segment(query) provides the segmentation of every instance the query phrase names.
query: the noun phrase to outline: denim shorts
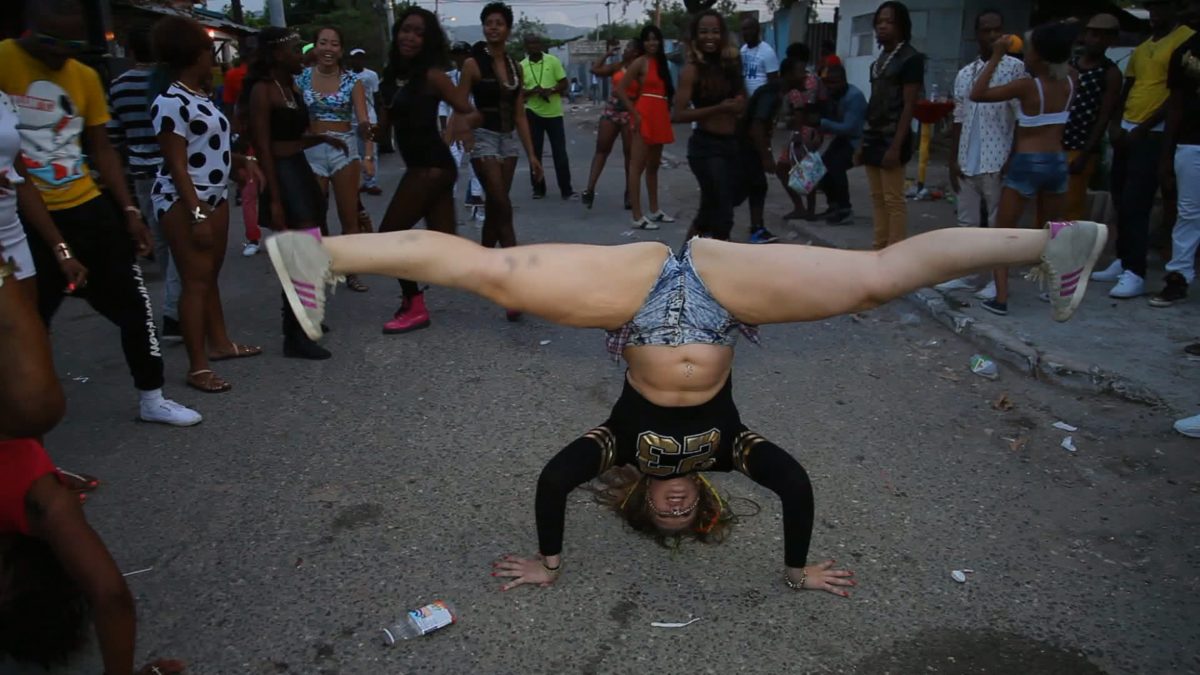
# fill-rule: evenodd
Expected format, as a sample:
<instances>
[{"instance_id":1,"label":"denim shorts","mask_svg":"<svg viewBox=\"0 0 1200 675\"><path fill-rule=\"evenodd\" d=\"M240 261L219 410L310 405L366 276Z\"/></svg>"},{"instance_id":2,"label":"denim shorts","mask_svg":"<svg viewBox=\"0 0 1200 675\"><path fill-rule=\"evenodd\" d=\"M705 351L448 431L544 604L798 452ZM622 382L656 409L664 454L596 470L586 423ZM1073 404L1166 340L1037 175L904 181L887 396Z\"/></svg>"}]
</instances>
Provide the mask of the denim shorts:
<instances>
[{"instance_id":1,"label":"denim shorts","mask_svg":"<svg viewBox=\"0 0 1200 675\"><path fill-rule=\"evenodd\" d=\"M1068 167L1065 153L1016 153L1012 156L1008 171L1004 179L1003 185L1016 191L1026 198L1033 198L1040 192L1055 194L1062 194L1066 192L1068 184Z\"/></svg>"},{"instance_id":2,"label":"denim shorts","mask_svg":"<svg viewBox=\"0 0 1200 675\"><path fill-rule=\"evenodd\" d=\"M607 335L607 349L618 360L625 346L680 346L690 344L734 345L740 332L753 342L758 343L757 329L739 322L711 294L696 270L692 260L689 241L678 256L670 255L664 262L658 278L643 304L632 320L616 331L609 331Z\"/></svg>"},{"instance_id":3,"label":"denim shorts","mask_svg":"<svg viewBox=\"0 0 1200 675\"><path fill-rule=\"evenodd\" d=\"M326 135L338 138L346 144L347 152L326 143L321 143L305 149L304 153L315 175L326 178L331 177L352 163L361 159L358 152L356 140L357 136L352 132L326 132Z\"/></svg>"},{"instance_id":4,"label":"denim shorts","mask_svg":"<svg viewBox=\"0 0 1200 675\"><path fill-rule=\"evenodd\" d=\"M478 127L474 132L474 145L471 151L471 159L497 158L504 159L518 157L520 146L515 130L507 132L499 132Z\"/></svg>"}]
</instances>

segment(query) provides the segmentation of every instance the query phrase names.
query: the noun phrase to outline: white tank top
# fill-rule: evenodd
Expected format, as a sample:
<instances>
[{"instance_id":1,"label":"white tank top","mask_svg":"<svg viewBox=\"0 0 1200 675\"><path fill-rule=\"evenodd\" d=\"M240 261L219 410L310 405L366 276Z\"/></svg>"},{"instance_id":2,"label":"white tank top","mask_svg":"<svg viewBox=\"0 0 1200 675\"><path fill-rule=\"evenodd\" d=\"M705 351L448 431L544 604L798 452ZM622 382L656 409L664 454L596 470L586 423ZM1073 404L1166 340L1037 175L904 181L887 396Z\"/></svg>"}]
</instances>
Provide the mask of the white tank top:
<instances>
[{"instance_id":1,"label":"white tank top","mask_svg":"<svg viewBox=\"0 0 1200 675\"><path fill-rule=\"evenodd\" d=\"M1065 125L1069 118L1071 103L1074 91L1073 79L1068 76L1069 94L1065 106L1062 111L1047 114L1044 110L1045 106L1044 91L1040 78L1034 78L1034 82L1037 87L1039 98L1039 113L1035 115L1026 115L1018 106L1017 115L1018 125L1022 127L1038 127L1054 125Z\"/></svg>"}]
</instances>

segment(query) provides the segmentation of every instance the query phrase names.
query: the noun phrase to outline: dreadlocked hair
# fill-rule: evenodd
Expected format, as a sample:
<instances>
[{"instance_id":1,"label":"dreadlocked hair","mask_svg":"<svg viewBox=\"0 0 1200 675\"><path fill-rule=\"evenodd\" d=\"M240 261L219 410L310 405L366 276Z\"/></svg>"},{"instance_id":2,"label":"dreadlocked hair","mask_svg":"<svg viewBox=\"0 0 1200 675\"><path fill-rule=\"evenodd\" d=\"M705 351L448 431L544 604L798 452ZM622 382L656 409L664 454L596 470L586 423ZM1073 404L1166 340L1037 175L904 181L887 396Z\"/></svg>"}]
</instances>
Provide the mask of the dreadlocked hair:
<instances>
[{"instance_id":1,"label":"dreadlocked hair","mask_svg":"<svg viewBox=\"0 0 1200 675\"><path fill-rule=\"evenodd\" d=\"M730 499L721 495L715 487L700 474L692 474L692 478L699 483L699 502L691 525L677 530L663 530L653 521L653 513L647 503L646 493L651 477L630 466L612 468L581 488L592 493L595 502L619 515L633 530L655 540L659 545L669 549L679 549L685 540L693 540L708 544L718 544L724 541L731 527L743 517L756 515L762 508L755 502L746 498L740 498L754 506L752 512L741 514L735 513L730 504Z\"/></svg>"},{"instance_id":2,"label":"dreadlocked hair","mask_svg":"<svg viewBox=\"0 0 1200 675\"><path fill-rule=\"evenodd\" d=\"M688 61L697 67L696 91L700 98L731 98L746 93L739 50L730 40L728 28L723 17L717 11L709 9L696 15L690 24ZM701 21L707 17L712 17L716 19L720 27L721 42L719 51L715 54L705 54L701 49L699 43L699 29Z\"/></svg>"},{"instance_id":3,"label":"dreadlocked hair","mask_svg":"<svg viewBox=\"0 0 1200 675\"><path fill-rule=\"evenodd\" d=\"M17 534L0 535L0 662L6 656L17 662L37 664L47 669L67 663L86 643L89 632L90 607L83 592L66 571L47 543L29 536Z\"/></svg>"}]
</instances>

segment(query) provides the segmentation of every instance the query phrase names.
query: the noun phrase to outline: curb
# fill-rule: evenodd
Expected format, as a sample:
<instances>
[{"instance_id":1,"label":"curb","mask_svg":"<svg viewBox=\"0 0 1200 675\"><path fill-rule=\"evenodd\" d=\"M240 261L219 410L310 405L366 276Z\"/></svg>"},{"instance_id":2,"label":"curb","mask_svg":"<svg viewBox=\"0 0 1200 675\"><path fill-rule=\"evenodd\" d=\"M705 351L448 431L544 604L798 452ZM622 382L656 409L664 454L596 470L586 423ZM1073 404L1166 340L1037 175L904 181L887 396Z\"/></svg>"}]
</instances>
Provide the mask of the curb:
<instances>
[{"instance_id":1,"label":"curb","mask_svg":"<svg viewBox=\"0 0 1200 675\"><path fill-rule=\"evenodd\" d=\"M1032 343L952 308L941 293L931 288L924 288L904 296L906 300L967 341L983 350L994 360L1005 364L1037 380L1050 383L1076 392L1110 395L1131 402L1153 406L1170 407L1155 391L1142 383L1093 363L1082 362L1072 356L1039 349ZM845 248L810 229L801 220L791 226L799 233L798 239L806 239L817 245L833 248Z\"/></svg>"}]
</instances>

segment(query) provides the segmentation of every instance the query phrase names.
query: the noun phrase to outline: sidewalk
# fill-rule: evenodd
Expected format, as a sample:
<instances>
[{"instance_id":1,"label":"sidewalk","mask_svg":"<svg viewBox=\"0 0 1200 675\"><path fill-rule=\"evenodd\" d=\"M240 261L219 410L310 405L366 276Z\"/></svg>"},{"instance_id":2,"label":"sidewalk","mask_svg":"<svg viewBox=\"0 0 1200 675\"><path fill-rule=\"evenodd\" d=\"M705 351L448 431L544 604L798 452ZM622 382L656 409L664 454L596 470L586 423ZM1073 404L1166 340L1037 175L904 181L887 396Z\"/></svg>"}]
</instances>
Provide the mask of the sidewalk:
<instances>
[{"instance_id":1,"label":"sidewalk","mask_svg":"<svg viewBox=\"0 0 1200 675\"><path fill-rule=\"evenodd\" d=\"M943 293L928 288L909 295L909 300L929 315L979 347L980 352L1029 375L1079 391L1108 393L1133 401L1166 406L1178 414L1191 415L1200 410L1200 361L1188 359L1182 350L1186 344L1200 340L1200 306L1194 289L1192 300L1163 310L1150 307L1145 298L1119 300L1108 297L1109 283L1092 283L1076 316L1066 324L1053 321L1048 305L1038 299L1039 289L1012 270L1008 316L1000 317L984 311L970 291ZM792 226L799 241L850 249L871 249L872 241L870 194L862 168L849 173L855 217L850 224L839 226L797 221L778 227L777 234L784 235ZM955 205L947 201L909 201L909 236L955 225ZM775 185L768 200L768 226L780 223L787 206ZM1154 292L1160 289L1164 263L1152 252L1146 288ZM946 181L946 168L931 161L928 176L932 188ZM1101 258L1099 267L1113 260L1110 248ZM916 161L909 164L909 179L916 179ZM979 275L979 286L987 282L987 275Z\"/></svg>"}]
</instances>

